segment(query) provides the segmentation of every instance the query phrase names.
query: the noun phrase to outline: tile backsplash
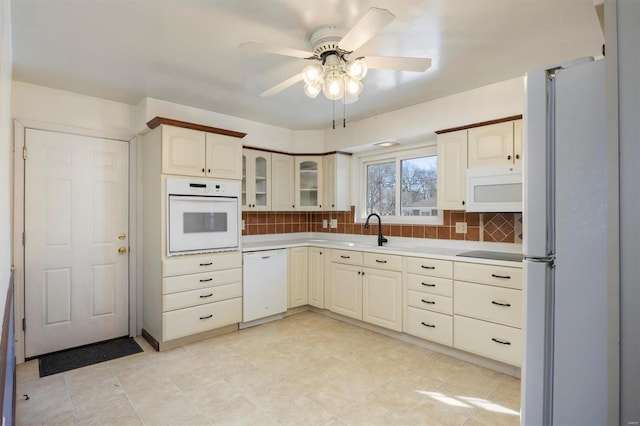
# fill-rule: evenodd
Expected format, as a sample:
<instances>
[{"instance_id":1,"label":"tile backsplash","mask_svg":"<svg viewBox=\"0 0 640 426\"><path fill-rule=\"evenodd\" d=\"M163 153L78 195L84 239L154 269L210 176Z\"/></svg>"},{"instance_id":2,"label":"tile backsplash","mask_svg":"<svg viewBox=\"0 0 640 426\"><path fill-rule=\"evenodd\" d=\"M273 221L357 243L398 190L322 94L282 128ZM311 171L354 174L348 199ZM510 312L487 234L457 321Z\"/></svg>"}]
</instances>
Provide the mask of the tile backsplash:
<instances>
[{"instance_id":1,"label":"tile backsplash","mask_svg":"<svg viewBox=\"0 0 640 426\"><path fill-rule=\"evenodd\" d=\"M445 210L443 224L438 226L429 225L393 224L384 224L383 217L382 233L386 236L395 236L438 239L518 243L522 242L521 228L522 215L518 213L469 213L462 211L453 211ZM242 218L245 224L242 235L256 235L303 232L319 232L372 235L378 235L378 223L371 225L369 229L364 229L363 223L354 223L355 209L353 205L350 212L242 212ZM467 234L455 233L455 222L467 222ZM337 219L337 228L323 228L323 220L330 224L332 219Z\"/></svg>"}]
</instances>

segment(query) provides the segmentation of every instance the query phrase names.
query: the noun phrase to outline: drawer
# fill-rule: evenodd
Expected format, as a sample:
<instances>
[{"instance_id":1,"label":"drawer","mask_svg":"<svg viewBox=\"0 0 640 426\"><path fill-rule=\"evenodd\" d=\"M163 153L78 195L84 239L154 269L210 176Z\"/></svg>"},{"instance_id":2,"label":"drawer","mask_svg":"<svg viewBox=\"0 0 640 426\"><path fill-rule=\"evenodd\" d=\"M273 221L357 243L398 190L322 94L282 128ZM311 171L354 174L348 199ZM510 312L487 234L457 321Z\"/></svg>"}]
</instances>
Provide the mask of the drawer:
<instances>
[{"instance_id":1,"label":"drawer","mask_svg":"<svg viewBox=\"0 0 640 426\"><path fill-rule=\"evenodd\" d=\"M212 271L242 267L242 252L229 252L227 253L220 253L205 255L187 255L163 260L162 265L162 271L163 277L179 275Z\"/></svg>"},{"instance_id":2,"label":"drawer","mask_svg":"<svg viewBox=\"0 0 640 426\"><path fill-rule=\"evenodd\" d=\"M454 347L463 350L516 366L520 366L522 357L522 331L518 329L474 319L458 316L454 316Z\"/></svg>"},{"instance_id":3,"label":"drawer","mask_svg":"<svg viewBox=\"0 0 640 426\"><path fill-rule=\"evenodd\" d=\"M190 290L194 290L202 288L233 283L238 282L242 282L242 269L230 269L203 273L183 275L163 278L163 294L167 294Z\"/></svg>"},{"instance_id":4,"label":"drawer","mask_svg":"<svg viewBox=\"0 0 640 426\"><path fill-rule=\"evenodd\" d=\"M369 267L389 270L402 271L402 256L384 254L365 252L363 254L363 265Z\"/></svg>"},{"instance_id":5,"label":"drawer","mask_svg":"<svg viewBox=\"0 0 640 426\"><path fill-rule=\"evenodd\" d=\"M453 342L453 319L451 316L409 307L407 309L407 323L405 326L405 332L412 335L448 346L452 346Z\"/></svg>"},{"instance_id":6,"label":"drawer","mask_svg":"<svg viewBox=\"0 0 640 426\"><path fill-rule=\"evenodd\" d=\"M453 280L444 278L434 277L428 277L423 275L409 274L407 276L407 285L410 290L420 291L432 294L436 294L444 296L452 297L453 293Z\"/></svg>"},{"instance_id":7,"label":"drawer","mask_svg":"<svg viewBox=\"0 0 640 426\"><path fill-rule=\"evenodd\" d=\"M242 282L223 285L165 295L163 297L163 311L165 312L188 307L193 306L201 305L217 301L240 297L242 296Z\"/></svg>"},{"instance_id":8,"label":"drawer","mask_svg":"<svg viewBox=\"0 0 640 426\"><path fill-rule=\"evenodd\" d=\"M522 291L486 285L454 281L454 312L457 314L480 319L514 327L521 328L522 324Z\"/></svg>"},{"instance_id":9,"label":"drawer","mask_svg":"<svg viewBox=\"0 0 640 426\"><path fill-rule=\"evenodd\" d=\"M435 277L449 278L453 278L453 263L452 261L423 258L406 257L406 271L409 273L424 275Z\"/></svg>"},{"instance_id":10,"label":"drawer","mask_svg":"<svg viewBox=\"0 0 640 426\"><path fill-rule=\"evenodd\" d=\"M337 263L347 264L361 266L363 259L362 252L356 251L343 250L339 250L331 249L331 261Z\"/></svg>"},{"instance_id":11,"label":"drawer","mask_svg":"<svg viewBox=\"0 0 640 426\"><path fill-rule=\"evenodd\" d=\"M242 316L242 298L231 299L207 304L163 313L163 341L167 341L182 337L207 331L241 322Z\"/></svg>"},{"instance_id":12,"label":"drawer","mask_svg":"<svg viewBox=\"0 0 640 426\"><path fill-rule=\"evenodd\" d=\"M455 262L454 269L454 280L475 282L516 289L522 289L522 269L518 268L506 267L489 265L459 262Z\"/></svg>"},{"instance_id":13,"label":"drawer","mask_svg":"<svg viewBox=\"0 0 640 426\"><path fill-rule=\"evenodd\" d=\"M416 308L425 309L450 315L453 315L453 303L451 297L425 293L411 290L408 290L407 299L407 304Z\"/></svg>"}]
</instances>

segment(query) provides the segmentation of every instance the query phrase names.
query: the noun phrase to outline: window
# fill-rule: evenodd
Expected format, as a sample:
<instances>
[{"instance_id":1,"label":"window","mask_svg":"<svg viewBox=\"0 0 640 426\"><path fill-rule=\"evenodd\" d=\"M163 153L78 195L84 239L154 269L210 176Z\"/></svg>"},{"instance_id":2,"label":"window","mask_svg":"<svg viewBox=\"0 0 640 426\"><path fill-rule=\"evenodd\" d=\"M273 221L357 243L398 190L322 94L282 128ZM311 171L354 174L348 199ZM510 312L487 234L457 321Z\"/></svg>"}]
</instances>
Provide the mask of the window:
<instances>
[{"instance_id":1,"label":"window","mask_svg":"<svg viewBox=\"0 0 640 426\"><path fill-rule=\"evenodd\" d=\"M361 176L360 189L361 198L359 206L360 219L364 220L369 213L377 213L384 217L387 223L401 223L442 224L442 218L437 209L437 159L435 147L417 149L361 158Z\"/></svg>"}]
</instances>

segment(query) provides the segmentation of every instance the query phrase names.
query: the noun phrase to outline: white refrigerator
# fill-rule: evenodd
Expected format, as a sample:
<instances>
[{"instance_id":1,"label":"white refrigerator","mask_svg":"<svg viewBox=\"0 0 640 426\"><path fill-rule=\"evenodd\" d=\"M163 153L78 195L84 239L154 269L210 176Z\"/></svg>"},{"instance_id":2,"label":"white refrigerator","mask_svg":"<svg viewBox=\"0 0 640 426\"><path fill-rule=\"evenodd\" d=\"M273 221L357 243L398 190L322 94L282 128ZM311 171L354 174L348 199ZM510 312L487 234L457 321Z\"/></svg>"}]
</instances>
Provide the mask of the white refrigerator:
<instances>
[{"instance_id":1,"label":"white refrigerator","mask_svg":"<svg viewBox=\"0 0 640 426\"><path fill-rule=\"evenodd\" d=\"M526 76L523 158L523 186L524 322L525 342L522 371L522 425L607 425L607 257L606 159L605 60L582 59L567 64L529 72Z\"/></svg>"}]
</instances>

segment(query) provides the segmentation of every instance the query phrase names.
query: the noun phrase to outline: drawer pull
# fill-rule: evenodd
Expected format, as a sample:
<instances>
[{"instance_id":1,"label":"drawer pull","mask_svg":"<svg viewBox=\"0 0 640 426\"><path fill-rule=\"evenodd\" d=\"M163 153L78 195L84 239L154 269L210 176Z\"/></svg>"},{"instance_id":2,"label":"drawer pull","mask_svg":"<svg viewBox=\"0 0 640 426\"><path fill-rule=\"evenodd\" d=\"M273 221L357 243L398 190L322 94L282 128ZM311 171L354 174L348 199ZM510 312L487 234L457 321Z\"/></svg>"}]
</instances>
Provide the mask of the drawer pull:
<instances>
[{"instance_id":1,"label":"drawer pull","mask_svg":"<svg viewBox=\"0 0 640 426\"><path fill-rule=\"evenodd\" d=\"M350 259L350 256L348 256L340 255L341 258L346 259Z\"/></svg>"},{"instance_id":2,"label":"drawer pull","mask_svg":"<svg viewBox=\"0 0 640 426\"><path fill-rule=\"evenodd\" d=\"M422 302L428 304L436 304L436 302L434 301L429 301L422 299L421 300Z\"/></svg>"},{"instance_id":3,"label":"drawer pull","mask_svg":"<svg viewBox=\"0 0 640 426\"><path fill-rule=\"evenodd\" d=\"M424 323L426 322L421 322L422 325L430 328L434 328L436 327L435 325Z\"/></svg>"},{"instance_id":4,"label":"drawer pull","mask_svg":"<svg viewBox=\"0 0 640 426\"><path fill-rule=\"evenodd\" d=\"M204 267L205 266L210 266L214 263L210 262L208 263L200 263L199 265Z\"/></svg>"},{"instance_id":5,"label":"drawer pull","mask_svg":"<svg viewBox=\"0 0 640 426\"><path fill-rule=\"evenodd\" d=\"M507 341L499 340L501 339L492 338L491 340L497 343L504 345L511 345L511 343Z\"/></svg>"},{"instance_id":6,"label":"drawer pull","mask_svg":"<svg viewBox=\"0 0 640 426\"><path fill-rule=\"evenodd\" d=\"M490 302L495 305L506 307L511 307L511 304L509 303L503 303L494 301Z\"/></svg>"},{"instance_id":7,"label":"drawer pull","mask_svg":"<svg viewBox=\"0 0 640 426\"><path fill-rule=\"evenodd\" d=\"M490 275L495 278L506 279L511 279L511 276L506 275L502 275L492 274Z\"/></svg>"},{"instance_id":8,"label":"drawer pull","mask_svg":"<svg viewBox=\"0 0 640 426\"><path fill-rule=\"evenodd\" d=\"M429 266L421 265L421 268L425 269L434 270L435 270L435 267L433 266Z\"/></svg>"},{"instance_id":9,"label":"drawer pull","mask_svg":"<svg viewBox=\"0 0 640 426\"><path fill-rule=\"evenodd\" d=\"M431 287L436 287L436 284L432 284L423 282L420 283L424 286Z\"/></svg>"},{"instance_id":10,"label":"drawer pull","mask_svg":"<svg viewBox=\"0 0 640 426\"><path fill-rule=\"evenodd\" d=\"M213 317L213 315L211 314L207 315L209 316L200 317L199 316L200 320L205 320Z\"/></svg>"},{"instance_id":11,"label":"drawer pull","mask_svg":"<svg viewBox=\"0 0 640 426\"><path fill-rule=\"evenodd\" d=\"M385 264L388 262L385 260L380 260L376 259L377 264L378 263L382 263Z\"/></svg>"},{"instance_id":12,"label":"drawer pull","mask_svg":"<svg viewBox=\"0 0 640 426\"><path fill-rule=\"evenodd\" d=\"M207 295L201 295L198 297L203 298L208 298L213 296L213 293L211 293Z\"/></svg>"},{"instance_id":13,"label":"drawer pull","mask_svg":"<svg viewBox=\"0 0 640 426\"><path fill-rule=\"evenodd\" d=\"M207 279L202 279L198 281L200 282L208 282L213 280L213 278L209 278Z\"/></svg>"}]
</instances>

